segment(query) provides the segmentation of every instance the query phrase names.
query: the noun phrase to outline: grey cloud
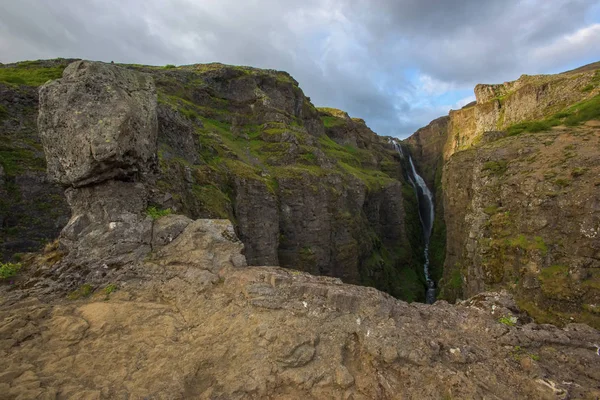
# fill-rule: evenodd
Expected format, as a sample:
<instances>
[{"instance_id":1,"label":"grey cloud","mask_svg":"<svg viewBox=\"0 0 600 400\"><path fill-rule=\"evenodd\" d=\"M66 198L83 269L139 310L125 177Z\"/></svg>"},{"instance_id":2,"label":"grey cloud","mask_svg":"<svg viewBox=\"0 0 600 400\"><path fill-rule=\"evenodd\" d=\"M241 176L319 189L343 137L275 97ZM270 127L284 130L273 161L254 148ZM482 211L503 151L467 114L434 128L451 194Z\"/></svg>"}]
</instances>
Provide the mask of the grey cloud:
<instances>
[{"instance_id":1,"label":"grey cloud","mask_svg":"<svg viewBox=\"0 0 600 400\"><path fill-rule=\"evenodd\" d=\"M307 0L302 2L274 0L237 1L163 0L29 0L9 1L0 2L0 62L8 62L26 59L58 57L78 57L108 61L156 64L185 64L214 61L285 70L293 75L316 104L342 108L354 116L363 118L379 134L406 136L432 119L447 112L448 106L435 105L422 99L418 89L405 75L406 68L425 74L449 87L468 88L479 82L493 82L516 78L522 73L546 72L577 61L557 53L583 59L600 58L600 47L582 44L576 49L569 49L562 38L584 27L591 8L598 5L598 1L584 0L431 0ZM533 60L531 54L542 54Z\"/></svg>"}]
</instances>

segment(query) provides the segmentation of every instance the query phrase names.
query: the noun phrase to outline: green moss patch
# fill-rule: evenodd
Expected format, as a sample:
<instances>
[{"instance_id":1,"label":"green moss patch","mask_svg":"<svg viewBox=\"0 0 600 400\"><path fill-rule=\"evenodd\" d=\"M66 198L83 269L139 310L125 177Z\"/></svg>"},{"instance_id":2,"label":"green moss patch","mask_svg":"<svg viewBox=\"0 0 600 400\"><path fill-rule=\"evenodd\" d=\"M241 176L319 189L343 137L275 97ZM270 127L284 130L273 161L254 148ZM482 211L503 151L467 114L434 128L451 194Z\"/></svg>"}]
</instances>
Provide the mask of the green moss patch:
<instances>
[{"instance_id":1,"label":"green moss patch","mask_svg":"<svg viewBox=\"0 0 600 400\"><path fill-rule=\"evenodd\" d=\"M491 175L500 176L504 174L508 168L508 162L505 160L500 160L496 161L489 161L483 164L482 171L488 172Z\"/></svg>"}]
</instances>

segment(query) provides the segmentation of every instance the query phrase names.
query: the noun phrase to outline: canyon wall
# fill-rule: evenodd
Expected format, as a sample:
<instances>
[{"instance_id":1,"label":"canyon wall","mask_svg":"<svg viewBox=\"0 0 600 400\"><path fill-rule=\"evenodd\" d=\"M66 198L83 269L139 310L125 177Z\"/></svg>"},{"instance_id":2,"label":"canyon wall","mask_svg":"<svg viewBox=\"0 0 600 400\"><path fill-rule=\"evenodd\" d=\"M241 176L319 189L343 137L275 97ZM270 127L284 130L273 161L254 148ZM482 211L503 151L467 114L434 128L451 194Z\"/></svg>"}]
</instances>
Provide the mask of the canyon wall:
<instances>
[{"instance_id":1,"label":"canyon wall","mask_svg":"<svg viewBox=\"0 0 600 400\"><path fill-rule=\"evenodd\" d=\"M436 206L443 209L447 235L443 277L440 282L440 297L453 301L488 290L507 289L514 293L518 304L538 321L561 324L574 320L600 326L600 311L597 305L600 300L600 250L598 236L600 228L600 122L600 65L596 63L558 75L522 76L519 80L498 85L478 85L475 89L477 102L450 113L446 133L447 139L440 152L439 138L445 133L431 134L431 128L439 124L438 119L405 141L431 187L442 192ZM431 170L439 170L440 160L444 160L440 188L433 179Z\"/></svg>"},{"instance_id":2,"label":"canyon wall","mask_svg":"<svg viewBox=\"0 0 600 400\"><path fill-rule=\"evenodd\" d=\"M149 208L161 212L165 210L195 218L227 218L233 221L237 233L245 245L245 255L251 265L283 265L314 273L339 277L348 282L372 285L404 299L421 300L424 292L418 226L409 222L417 210L414 195L405 181L401 163L392 146L369 129L362 120L351 118L340 110L315 108L292 77L283 72L217 64L198 64L178 68L125 65L120 67L147 74L153 78L157 93L157 126L158 148L157 167L147 178ZM37 133L37 87L49 79L59 78L71 60L48 60L0 66L0 133L3 139L2 178L0 189L0 249L4 261L19 253L35 250L54 239L69 218L69 211L61 188L47 181L43 171L46 165Z\"/></svg>"}]
</instances>

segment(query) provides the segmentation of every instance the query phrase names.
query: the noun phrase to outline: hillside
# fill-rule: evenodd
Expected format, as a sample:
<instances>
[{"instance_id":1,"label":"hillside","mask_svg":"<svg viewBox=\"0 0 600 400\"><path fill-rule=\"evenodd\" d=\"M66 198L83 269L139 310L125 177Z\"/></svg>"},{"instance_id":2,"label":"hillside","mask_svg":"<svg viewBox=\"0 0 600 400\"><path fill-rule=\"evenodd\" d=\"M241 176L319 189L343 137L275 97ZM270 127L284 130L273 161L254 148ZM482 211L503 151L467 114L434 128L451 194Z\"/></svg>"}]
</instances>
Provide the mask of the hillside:
<instances>
[{"instance_id":1,"label":"hillside","mask_svg":"<svg viewBox=\"0 0 600 400\"><path fill-rule=\"evenodd\" d=\"M291 76L284 72L218 64L197 64L183 67L127 65L121 67L150 74L154 78L157 92L158 164L150 180L150 207L186 215L191 218L227 218L233 222L237 233L245 245L245 254L250 265L282 265L320 275L340 277L346 282L370 285L407 300L423 300L424 280L422 275L419 225L414 193L405 180L402 166L393 146L370 130L363 122L335 109L316 109ZM0 117L2 144L0 199L0 253L5 261L24 252L36 250L56 237L69 218L68 208L61 189L47 181L44 170L46 166L37 131L37 87L50 79L60 77L69 60L60 59L1 65L0 70Z\"/></svg>"}]
</instances>

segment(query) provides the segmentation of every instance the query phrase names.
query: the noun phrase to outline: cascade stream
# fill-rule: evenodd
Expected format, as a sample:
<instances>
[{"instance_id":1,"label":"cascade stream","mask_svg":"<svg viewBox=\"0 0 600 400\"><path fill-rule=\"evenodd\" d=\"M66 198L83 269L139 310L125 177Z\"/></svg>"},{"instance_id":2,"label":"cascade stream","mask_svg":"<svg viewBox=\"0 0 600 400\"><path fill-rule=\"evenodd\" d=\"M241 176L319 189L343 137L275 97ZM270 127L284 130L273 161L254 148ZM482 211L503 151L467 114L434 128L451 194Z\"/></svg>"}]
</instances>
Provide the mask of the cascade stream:
<instances>
[{"instance_id":1,"label":"cascade stream","mask_svg":"<svg viewBox=\"0 0 600 400\"><path fill-rule=\"evenodd\" d=\"M436 292L435 283L430 274L429 269L429 245L434 219L434 213L433 196L422 177L416 172L413 161L409 153L408 158L410 169L408 177L410 183L413 187L417 196L419 211L419 215L423 231L425 245L424 252L425 261L423 267L427 285L426 300L426 304L433 304L436 299ZM402 158L405 158L402 148L398 143L394 141L394 145Z\"/></svg>"}]
</instances>

